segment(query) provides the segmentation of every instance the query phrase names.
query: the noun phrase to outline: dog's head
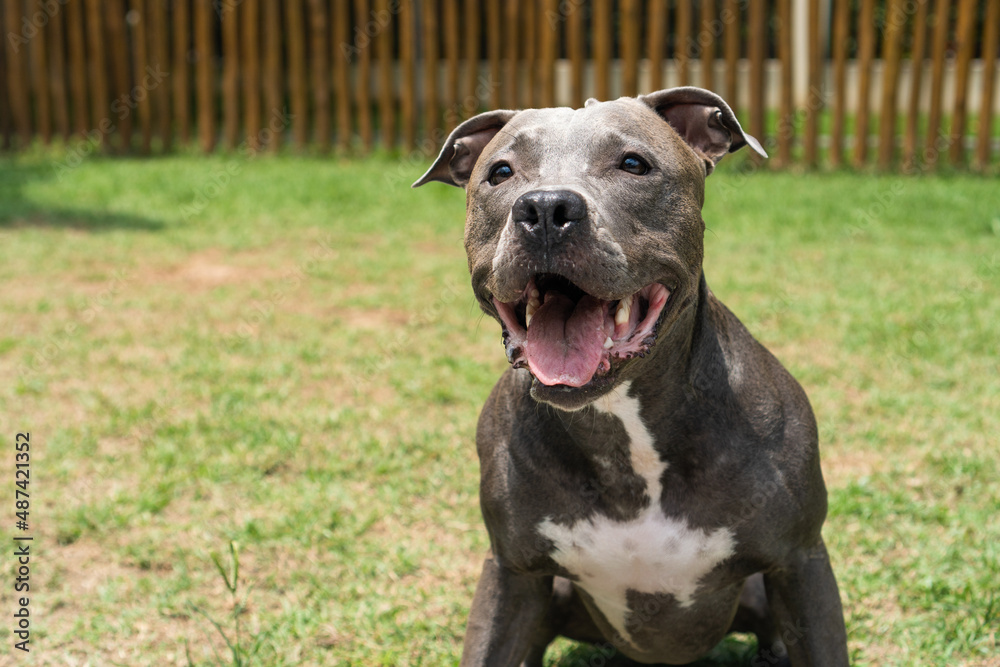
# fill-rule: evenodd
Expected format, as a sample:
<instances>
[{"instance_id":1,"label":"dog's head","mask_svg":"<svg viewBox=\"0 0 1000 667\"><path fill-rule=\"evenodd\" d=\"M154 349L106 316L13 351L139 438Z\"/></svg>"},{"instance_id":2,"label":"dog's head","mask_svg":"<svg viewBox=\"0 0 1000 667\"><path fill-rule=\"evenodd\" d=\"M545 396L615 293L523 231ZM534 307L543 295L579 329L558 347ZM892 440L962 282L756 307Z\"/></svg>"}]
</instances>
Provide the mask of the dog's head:
<instances>
[{"instance_id":1,"label":"dog's head","mask_svg":"<svg viewBox=\"0 0 1000 667\"><path fill-rule=\"evenodd\" d=\"M413 186L436 180L468 189L465 240L474 291L482 309L501 323L508 358L513 367L527 367L535 378L531 392L536 398L567 409L583 406L624 380L654 347L660 330L669 329L697 291L701 272L704 224L701 218L705 178L725 154L747 145L765 156L758 142L744 132L727 103L714 93L691 86L602 103L590 99L583 109L564 108L491 111L469 119L452 131L435 163Z\"/></svg>"}]
</instances>

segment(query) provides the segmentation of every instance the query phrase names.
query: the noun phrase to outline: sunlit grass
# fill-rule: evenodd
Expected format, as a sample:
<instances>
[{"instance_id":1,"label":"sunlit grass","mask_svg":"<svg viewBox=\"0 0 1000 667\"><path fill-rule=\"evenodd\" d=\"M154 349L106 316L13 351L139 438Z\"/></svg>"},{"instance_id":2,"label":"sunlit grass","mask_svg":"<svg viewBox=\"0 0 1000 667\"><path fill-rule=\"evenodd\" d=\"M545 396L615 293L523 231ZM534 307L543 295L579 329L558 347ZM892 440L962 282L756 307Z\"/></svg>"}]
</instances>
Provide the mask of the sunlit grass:
<instances>
[{"instance_id":1,"label":"sunlit grass","mask_svg":"<svg viewBox=\"0 0 1000 667\"><path fill-rule=\"evenodd\" d=\"M471 297L462 245L463 193L441 185L408 189L429 160L178 157L149 160L90 159L67 171L49 154L0 160L0 305L0 424L10 440L18 429L33 432L32 520L38 593L33 602L34 658L42 665L89 659L108 664L214 664L229 651L222 637L234 638L238 612L242 652L252 664L457 665L468 605L488 542L479 517L474 432L479 407L505 364L496 323L482 318ZM1000 313L1000 203L995 180L973 177L900 178L855 174L742 173L738 157L708 180L705 271L712 289L801 380L816 408L832 508L825 532L844 597L853 661L861 665L984 664L997 652L1000 504L995 434L1000 432L1000 368L995 335ZM234 601L210 554L227 552L230 540L239 545L240 598ZM587 657L587 650L562 641L552 653L554 664L568 667ZM742 647L719 649L717 664L740 665Z\"/></svg>"}]
</instances>

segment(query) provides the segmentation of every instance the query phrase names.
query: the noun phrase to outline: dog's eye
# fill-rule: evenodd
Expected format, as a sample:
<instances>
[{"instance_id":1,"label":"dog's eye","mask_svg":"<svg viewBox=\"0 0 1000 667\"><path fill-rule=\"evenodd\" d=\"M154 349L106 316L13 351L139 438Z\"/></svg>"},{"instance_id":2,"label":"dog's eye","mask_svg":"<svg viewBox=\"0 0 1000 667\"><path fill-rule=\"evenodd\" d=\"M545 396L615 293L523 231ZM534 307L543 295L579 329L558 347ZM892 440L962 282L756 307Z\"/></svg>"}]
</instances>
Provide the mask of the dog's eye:
<instances>
[{"instance_id":1,"label":"dog's eye","mask_svg":"<svg viewBox=\"0 0 1000 667\"><path fill-rule=\"evenodd\" d=\"M649 165L641 158L633 154L629 154L624 157L619 167L622 170L637 175L645 175L650 169Z\"/></svg>"},{"instance_id":2,"label":"dog's eye","mask_svg":"<svg viewBox=\"0 0 1000 667\"><path fill-rule=\"evenodd\" d=\"M491 185L495 186L510 178L513 174L512 168L506 162L502 162L492 167L487 180Z\"/></svg>"}]
</instances>

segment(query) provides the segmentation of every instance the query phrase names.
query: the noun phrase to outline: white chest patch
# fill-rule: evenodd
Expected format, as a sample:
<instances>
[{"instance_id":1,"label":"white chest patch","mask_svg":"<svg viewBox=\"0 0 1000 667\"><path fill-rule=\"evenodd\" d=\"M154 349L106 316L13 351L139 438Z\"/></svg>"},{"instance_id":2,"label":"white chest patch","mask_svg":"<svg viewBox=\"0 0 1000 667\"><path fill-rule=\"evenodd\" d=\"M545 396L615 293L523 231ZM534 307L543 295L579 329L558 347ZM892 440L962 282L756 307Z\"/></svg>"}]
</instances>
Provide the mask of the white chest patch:
<instances>
[{"instance_id":1,"label":"white chest patch","mask_svg":"<svg viewBox=\"0 0 1000 667\"><path fill-rule=\"evenodd\" d=\"M630 439L630 457L633 470L645 479L650 503L636 518L626 522L619 522L600 515L568 525L559 525L547 519L537 526L538 533L555 543L552 558L578 579L576 583L592 597L610 623L628 641L632 640L625 627L629 612L627 591L672 594L682 606L690 605L701 578L734 553L734 535L729 528L712 530L692 529L685 520L665 516L660 508L661 478L667 467L654 449L652 436L640 420L638 399L628 397L629 383L624 383L617 391L595 402L595 408L620 418Z\"/></svg>"}]
</instances>

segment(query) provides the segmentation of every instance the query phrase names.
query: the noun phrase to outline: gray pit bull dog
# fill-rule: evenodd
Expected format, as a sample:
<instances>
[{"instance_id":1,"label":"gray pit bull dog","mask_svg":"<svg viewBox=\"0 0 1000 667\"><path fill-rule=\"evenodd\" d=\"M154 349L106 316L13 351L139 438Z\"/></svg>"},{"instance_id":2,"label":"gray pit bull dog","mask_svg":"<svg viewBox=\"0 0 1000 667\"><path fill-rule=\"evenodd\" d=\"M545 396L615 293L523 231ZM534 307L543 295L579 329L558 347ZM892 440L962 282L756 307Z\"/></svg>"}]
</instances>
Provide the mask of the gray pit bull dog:
<instances>
[{"instance_id":1,"label":"gray pit bull dog","mask_svg":"<svg viewBox=\"0 0 1000 667\"><path fill-rule=\"evenodd\" d=\"M467 188L466 247L474 292L481 308L500 323L510 368L494 387L478 421L477 446L481 464L481 506L492 547L472 602L461 666L541 666L547 645L558 635L599 644L600 655L620 654L640 663L684 664L706 654L730 631L754 632L761 648L755 664L848 665L841 599L820 531L828 508L812 409L800 385L709 290L702 269L704 225L701 215L706 177L724 155L746 145L765 156L757 140L745 134L726 101L705 89L682 87L610 102L587 101L585 107L494 111L473 117L453 130L435 163L413 186L438 181Z\"/></svg>"}]
</instances>

